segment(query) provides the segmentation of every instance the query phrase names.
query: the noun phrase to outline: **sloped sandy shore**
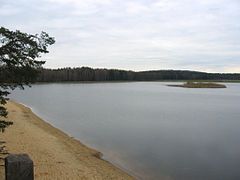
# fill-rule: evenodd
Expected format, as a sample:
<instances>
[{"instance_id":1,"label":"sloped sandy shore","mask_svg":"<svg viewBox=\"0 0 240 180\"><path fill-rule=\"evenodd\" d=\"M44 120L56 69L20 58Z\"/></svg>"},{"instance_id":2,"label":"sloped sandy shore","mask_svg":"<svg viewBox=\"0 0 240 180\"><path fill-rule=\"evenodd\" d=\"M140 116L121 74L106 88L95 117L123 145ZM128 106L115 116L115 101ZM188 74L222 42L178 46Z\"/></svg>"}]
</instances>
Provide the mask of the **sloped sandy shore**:
<instances>
[{"instance_id":1,"label":"sloped sandy shore","mask_svg":"<svg viewBox=\"0 0 240 180\"><path fill-rule=\"evenodd\" d=\"M35 179L47 180L62 179L76 180L81 179L96 179L100 180L117 179L134 179L134 178L108 162L101 159L100 157L101 153L93 149L91 149L82 144L78 141L70 137L58 129L45 122L37 116L28 108L14 102L9 102L7 106L9 113L8 119L14 121L13 125L6 129L5 133L0 135L0 141L5 141L6 150L10 153L26 153L31 157L34 162ZM4 177L3 159L1 162L0 178Z\"/></svg>"}]
</instances>

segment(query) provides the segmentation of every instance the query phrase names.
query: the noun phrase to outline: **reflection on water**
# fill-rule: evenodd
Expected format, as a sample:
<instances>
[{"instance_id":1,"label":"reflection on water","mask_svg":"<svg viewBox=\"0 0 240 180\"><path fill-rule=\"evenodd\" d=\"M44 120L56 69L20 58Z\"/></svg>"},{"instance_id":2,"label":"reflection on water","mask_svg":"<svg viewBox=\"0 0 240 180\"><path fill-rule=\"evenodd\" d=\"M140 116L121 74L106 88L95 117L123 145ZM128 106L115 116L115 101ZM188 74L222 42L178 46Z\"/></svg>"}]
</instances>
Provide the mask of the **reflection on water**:
<instances>
[{"instance_id":1,"label":"reflection on water","mask_svg":"<svg viewBox=\"0 0 240 180\"><path fill-rule=\"evenodd\" d=\"M138 82L136 83L103 83L81 84L49 84L35 85L30 89L23 91L18 90L12 94L12 98L33 108L34 111L50 123L61 129L85 143L103 152L104 158L117 165L125 168L144 179L175 179L179 180L236 179L240 179L240 108L240 84L227 84L228 88L224 89L190 89L167 87L166 83L154 82Z\"/></svg>"}]
</instances>

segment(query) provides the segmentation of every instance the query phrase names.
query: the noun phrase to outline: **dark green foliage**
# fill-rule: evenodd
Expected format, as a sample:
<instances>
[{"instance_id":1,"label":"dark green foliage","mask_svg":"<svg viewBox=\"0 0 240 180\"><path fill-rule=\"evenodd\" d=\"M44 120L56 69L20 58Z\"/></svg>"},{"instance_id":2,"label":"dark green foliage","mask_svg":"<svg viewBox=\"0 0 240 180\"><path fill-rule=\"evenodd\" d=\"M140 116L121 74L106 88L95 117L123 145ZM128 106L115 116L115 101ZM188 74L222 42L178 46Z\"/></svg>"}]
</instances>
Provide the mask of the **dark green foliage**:
<instances>
[{"instance_id":1,"label":"dark green foliage","mask_svg":"<svg viewBox=\"0 0 240 180\"><path fill-rule=\"evenodd\" d=\"M38 79L39 82L53 82L76 81L132 81L147 81L170 80L211 80L215 81L234 80L240 80L240 74L214 73L209 73L193 71L169 70L147 71L136 72L132 71L128 71L113 69L94 69L87 67L82 67L80 68L73 68L51 69L42 69Z\"/></svg>"},{"instance_id":2,"label":"dark green foliage","mask_svg":"<svg viewBox=\"0 0 240 180\"><path fill-rule=\"evenodd\" d=\"M73 81L108 81L127 80L133 80L133 71L127 71L119 70L111 69L113 70L103 69L94 69L87 67L83 67L79 68L66 68L53 70L51 69L42 69L37 81L40 82L52 82Z\"/></svg>"},{"instance_id":3,"label":"dark green foliage","mask_svg":"<svg viewBox=\"0 0 240 180\"><path fill-rule=\"evenodd\" d=\"M13 90L17 87L23 88L24 85L28 85L36 80L37 76L39 72L38 69L46 62L42 61L37 61L36 58L39 58L42 53L48 53L47 47L55 43L54 38L50 37L47 33L43 32L39 35L38 34L34 35L29 34L21 32L17 30L15 31L11 31L7 28L1 27L0 30L0 117L6 117L8 113L6 109L3 105L5 105L7 100L7 96L9 95L9 90ZM0 121L0 129L12 124L5 121Z\"/></svg>"},{"instance_id":4,"label":"dark green foliage","mask_svg":"<svg viewBox=\"0 0 240 180\"><path fill-rule=\"evenodd\" d=\"M13 124L13 122L9 121L0 120L0 132L4 132L6 127Z\"/></svg>"}]
</instances>

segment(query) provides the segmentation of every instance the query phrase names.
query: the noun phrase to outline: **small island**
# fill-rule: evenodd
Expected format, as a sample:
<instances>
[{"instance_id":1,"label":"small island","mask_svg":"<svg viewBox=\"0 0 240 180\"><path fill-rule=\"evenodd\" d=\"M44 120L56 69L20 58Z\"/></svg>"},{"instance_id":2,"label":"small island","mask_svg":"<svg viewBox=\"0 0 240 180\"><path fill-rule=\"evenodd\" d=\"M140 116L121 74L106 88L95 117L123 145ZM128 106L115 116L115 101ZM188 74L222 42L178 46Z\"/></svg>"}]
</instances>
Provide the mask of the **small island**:
<instances>
[{"instance_id":1,"label":"small island","mask_svg":"<svg viewBox=\"0 0 240 180\"><path fill-rule=\"evenodd\" d=\"M217 83L209 82L195 82L189 81L181 85L168 85L168 86L172 87L176 87L191 88L226 88L226 85Z\"/></svg>"}]
</instances>

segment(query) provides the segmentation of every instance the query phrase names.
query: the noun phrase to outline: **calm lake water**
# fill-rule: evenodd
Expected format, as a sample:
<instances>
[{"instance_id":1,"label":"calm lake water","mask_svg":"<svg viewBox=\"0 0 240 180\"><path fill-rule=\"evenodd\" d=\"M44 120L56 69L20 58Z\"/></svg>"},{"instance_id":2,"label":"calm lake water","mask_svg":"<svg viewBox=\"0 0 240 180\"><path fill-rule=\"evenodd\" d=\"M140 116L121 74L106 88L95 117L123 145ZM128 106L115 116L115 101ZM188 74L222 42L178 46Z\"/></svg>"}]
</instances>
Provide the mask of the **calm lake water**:
<instances>
[{"instance_id":1,"label":"calm lake water","mask_svg":"<svg viewBox=\"0 0 240 180\"><path fill-rule=\"evenodd\" d=\"M23 91L19 90L15 91L10 97L32 108L35 113L56 127L61 129L82 142L100 151L104 154L104 158L142 179L161 179L192 180L240 180L240 84L226 84L228 88L224 89L188 89L173 87L167 87L166 84L177 84L175 83L149 82L135 82L131 83L103 83L61 84L47 84L35 85L31 88L27 88Z\"/></svg>"}]
</instances>

